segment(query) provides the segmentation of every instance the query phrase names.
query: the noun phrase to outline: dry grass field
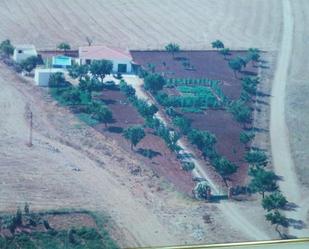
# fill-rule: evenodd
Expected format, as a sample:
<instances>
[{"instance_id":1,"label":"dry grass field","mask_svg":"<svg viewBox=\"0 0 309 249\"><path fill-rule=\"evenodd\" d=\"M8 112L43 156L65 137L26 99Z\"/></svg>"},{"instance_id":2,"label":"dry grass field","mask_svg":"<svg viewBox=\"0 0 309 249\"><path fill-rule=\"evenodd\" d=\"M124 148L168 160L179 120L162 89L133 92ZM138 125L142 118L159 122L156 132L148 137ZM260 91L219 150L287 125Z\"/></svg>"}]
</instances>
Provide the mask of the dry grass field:
<instances>
[{"instance_id":1,"label":"dry grass field","mask_svg":"<svg viewBox=\"0 0 309 249\"><path fill-rule=\"evenodd\" d=\"M66 110L57 106L44 91L35 88L32 84L17 76L1 63L0 68L0 160L0 211L15 210L16 206L28 201L34 209L42 210L52 208L84 208L108 213L117 228L114 236L121 246L157 245L233 241L272 238L277 236L271 227L264 222L263 211L257 199L250 202L232 202L228 204L237 209L249 223L269 236L261 238L243 232L247 229L226 218L222 213L220 207L221 203L210 204L194 202L176 191L170 184L159 178L147 167L131 154L124 151L112 140L82 124ZM92 37L97 45L103 43L131 49L159 49L169 42L179 43L182 48L199 49L209 48L213 39L221 39L229 48L236 49L255 47L271 52L271 66L280 48L283 26L283 1L277 0L206 0L159 0L115 0L111 1L105 0L49 0L1 0L0 5L0 40L10 38L14 44L31 43L42 49L53 48L62 41L67 41L75 48L86 43L86 36ZM292 156L297 175L299 196L308 196L309 178L307 163L309 159L308 73L309 61L306 47L309 34L306 28L309 24L309 2L305 0L287 1L291 3L291 14L294 21L291 55L287 78L285 110L288 131L286 135L291 143ZM31 149L26 146L29 127L25 115L25 108L29 103L34 113L34 145ZM308 210L305 205L307 200L303 198L301 218L309 220ZM269 78L265 89L269 89L272 81L273 67L265 73ZM265 148L269 148L267 133L260 142ZM141 176L131 175L131 171L141 166ZM80 173L71 169L80 168Z\"/></svg>"},{"instance_id":2,"label":"dry grass field","mask_svg":"<svg viewBox=\"0 0 309 249\"><path fill-rule=\"evenodd\" d=\"M73 0L58 1L32 0L27 1L19 0L2 0L0 4L0 19L2 24L0 28L0 40L10 37L14 43L33 43L39 48L55 48L56 44L65 40L76 47L86 43L85 36L94 37L95 43L104 43L122 47L136 48L162 48L168 42L176 42L185 48L208 48L211 41L215 39L221 39L230 47L237 48L258 47L265 50L276 49L280 36L280 24L282 20L280 0L238 0L234 1L226 0L217 1L213 0L202 1L198 0L187 1L183 0L133 0L129 1L119 0L93 0L89 1Z\"/></svg>"}]
</instances>

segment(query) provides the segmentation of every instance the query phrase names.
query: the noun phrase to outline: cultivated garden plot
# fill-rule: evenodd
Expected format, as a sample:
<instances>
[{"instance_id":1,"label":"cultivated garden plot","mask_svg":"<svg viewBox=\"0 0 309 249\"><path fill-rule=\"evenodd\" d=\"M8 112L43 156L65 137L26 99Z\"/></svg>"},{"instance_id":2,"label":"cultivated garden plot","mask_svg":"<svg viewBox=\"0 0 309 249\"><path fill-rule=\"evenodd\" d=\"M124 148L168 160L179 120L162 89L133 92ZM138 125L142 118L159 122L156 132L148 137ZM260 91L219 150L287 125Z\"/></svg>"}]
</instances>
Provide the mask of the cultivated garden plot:
<instances>
[{"instance_id":1,"label":"cultivated garden plot","mask_svg":"<svg viewBox=\"0 0 309 249\"><path fill-rule=\"evenodd\" d=\"M247 56L247 51L228 52L227 54L217 51L183 51L172 53L165 51L133 51L132 54L135 62L142 65L142 69L151 74L160 74L165 77L166 83L162 90L152 93L168 119L177 127L176 130L185 135L188 135L190 129L195 129L211 133L215 136L214 149L217 153L223 156L238 167L237 172L228 178L232 181L232 185L241 185L245 183L248 175L248 165L244 159L246 151L247 142L242 142L241 135L252 130L251 123L251 112L252 102L246 98L254 99L254 95L249 97L248 92L244 90L244 79L252 79L257 77L258 67L254 61L247 62L240 72L234 72L228 64L236 58L243 58ZM244 105L245 101L249 113L246 121L243 123L232 109ZM211 155L201 149L196 153L201 156L211 157Z\"/></svg>"}]
</instances>

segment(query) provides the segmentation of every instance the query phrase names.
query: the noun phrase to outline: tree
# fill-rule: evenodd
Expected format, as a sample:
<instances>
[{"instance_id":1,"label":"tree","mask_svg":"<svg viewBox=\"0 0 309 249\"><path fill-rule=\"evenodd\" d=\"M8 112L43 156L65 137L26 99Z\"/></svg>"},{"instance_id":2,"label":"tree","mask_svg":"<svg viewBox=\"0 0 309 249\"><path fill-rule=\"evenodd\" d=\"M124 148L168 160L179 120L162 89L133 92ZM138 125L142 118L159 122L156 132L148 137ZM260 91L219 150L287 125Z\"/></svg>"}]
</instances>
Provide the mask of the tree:
<instances>
[{"instance_id":1,"label":"tree","mask_svg":"<svg viewBox=\"0 0 309 249\"><path fill-rule=\"evenodd\" d=\"M125 93L124 94L128 97L135 96L135 92L136 92L134 88L130 85L129 85L123 80L121 80L119 86L121 91Z\"/></svg>"},{"instance_id":2,"label":"tree","mask_svg":"<svg viewBox=\"0 0 309 249\"><path fill-rule=\"evenodd\" d=\"M92 102L90 108L90 112L92 113L92 117L97 120L104 123L105 125L105 127L107 127L107 123L111 122L113 118L112 116L112 112L104 105L98 102Z\"/></svg>"},{"instance_id":3,"label":"tree","mask_svg":"<svg viewBox=\"0 0 309 249\"><path fill-rule=\"evenodd\" d=\"M108 74L110 74L113 68L113 64L111 61L107 60L93 60L90 66L90 71L93 76L97 78L99 77L100 78L102 83L103 83L104 77Z\"/></svg>"},{"instance_id":4,"label":"tree","mask_svg":"<svg viewBox=\"0 0 309 249\"><path fill-rule=\"evenodd\" d=\"M72 105L76 105L81 103L81 94L80 90L74 87L73 88L69 88L62 93L62 96L63 100L67 102Z\"/></svg>"},{"instance_id":5,"label":"tree","mask_svg":"<svg viewBox=\"0 0 309 249\"><path fill-rule=\"evenodd\" d=\"M255 136L256 135L252 132L242 131L240 134L239 138L241 143L246 144L248 144Z\"/></svg>"},{"instance_id":6,"label":"tree","mask_svg":"<svg viewBox=\"0 0 309 249\"><path fill-rule=\"evenodd\" d=\"M232 101L230 105L228 110L229 110L237 121L242 123L246 123L250 121L251 119L251 110L242 100L238 100L236 101Z\"/></svg>"},{"instance_id":7,"label":"tree","mask_svg":"<svg viewBox=\"0 0 309 249\"><path fill-rule=\"evenodd\" d=\"M183 161L181 165L183 170L187 171L191 171L195 168L195 164L192 162L185 161L184 163Z\"/></svg>"},{"instance_id":8,"label":"tree","mask_svg":"<svg viewBox=\"0 0 309 249\"><path fill-rule=\"evenodd\" d=\"M171 53L174 59L174 57L175 53L180 51L180 46L178 44L174 43L170 43L166 45L165 48L166 51Z\"/></svg>"},{"instance_id":9,"label":"tree","mask_svg":"<svg viewBox=\"0 0 309 249\"><path fill-rule=\"evenodd\" d=\"M289 225L288 219L277 210L276 209L273 213L269 213L265 215L267 221L270 221L272 225L275 225L275 229L278 233L281 238L283 238L284 237L280 231L279 227L288 227Z\"/></svg>"},{"instance_id":10,"label":"tree","mask_svg":"<svg viewBox=\"0 0 309 249\"><path fill-rule=\"evenodd\" d=\"M57 72L52 74L51 73L49 80L49 87L59 87L64 86L65 81L64 74L61 72Z\"/></svg>"},{"instance_id":11,"label":"tree","mask_svg":"<svg viewBox=\"0 0 309 249\"><path fill-rule=\"evenodd\" d=\"M20 64L23 70L27 71L29 73L36 67L38 63L38 59L37 56L31 56L27 58L23 60L22 60Z\"/></svg>"},{"instance_id":12,"label":"tree","mask_svg":"<svg viewBox=\"0 0 309 249\"><path fill-rule=\"evenodd\" d=\"M247 56L249 57L253 64L254 66L254 62L258 62L260 57L260 50L256 48L249 48L248 50L248 54Z\"/></svg>"},{"instance_id":13,"label":"tree","mask_svg":"<svg viewBox=\"0 0 309 249\"><path fill-rule=\"evenodd\" d=\"M124 130L123 136L128 140L131 142L131 148L133 151L133 147L134 147L145 137L145 133L143 128L140 126L132 126Z\"/></svg>"},{"instance_id":14,"label":"tree","mask_svg":"<svg viewBox=\"0 0 309 249\"><path fill-rule=\"evenodd\" d=\"M245 159L247 163L255 167L264 167L266 166L268 162L268 158L265 152L257 150L251 150L245 154Z\"/></svg>"},{"instance_id":15,"label":"tree","mask_svg":"<svg viewBox=\"0 0 309 249\"><path fill-rule=\"evenodd\" d=\"M255 169L251 168L248 175L252 176L251 183L250 181L249 187L253 192L257 192L261 194L264 199L265 193L266 192L271 192L277 190L278 188L277 182L276 182L278 177L271 171L267 171L262 168L257 168Z\"/></svg>"},{"instance_id":16,"label":"tree","mask_svg":"<svg viewBox=\"0 0 309 249\"><path fill-rule=\"evenodd\" d=\"M83 65L73 64L68 70L70 77L74 78L72 79L80 78L78 79L85 78L87 76L88 76L89 69L89 65L85 64Z\"/></svg>"},{"instance_id":17,"label":"tree","mask_svg":"<svg viewBox=\"0 0 309 249\"><path fill-rule=\"evenodd\" d=\"M282 209L285 207L288 202L284 196L279 191L275 191L277 192L270 194L270 195L265 197L262 201L262 205L264 209L268 211Z\"/></svg>"},{"instance_id":18,"label":"tree","mask_svg":"<svg viewBox=\"0 0 309 249\"><path fill-rule=\"evenodd\" d=\"M205 148L213 147L213 146L216 142L217 141L215 135L207 131L201 131L196 129L192 129L188 134L188 138L190 142L194 144L201 150L202 150Z\"/></svg>"},{"instance_id":19,"label":"tree","mask_svg":"<svg viewBox=\"0 0 309 249\"><path fill-rule=\"evenodd\" d=\"M89 76L84 77L86 78L82 78L79 80L79 84L78 86L80 90L87 93L90 99L92 99L92 92L94 91L98 91L102 89L102 84L95 78L91 78L91 80Z\"/></svg>"},{"instance_id":20,"label":"tree","mask_svg":"<svg viewBox=\"0 0 309 249\"><path fill-rule=\"evenodd\" d=\"M236 72L240 72L242 68L243 64L243 62L238 58L233 58L235 59L231 59L228 63L229 67L233 70L235 78L237 78L237 76Z\"/></svg>"},{"instance_id":21,"label":"tree","mask_svg":"<svg viewBox=\"0 0 309 249\"><path fill-rule=\"evenodd\" d=\"M60 42L62 43L58 44L57 48L64 51L72 49L71 48L69 44L65 42Z\"/></svg>"},{"instance_id":22,"label":"tree","mask_svg":"<svg viewBox=\"0 0 309 249\"><path fill-rule=\"evenodd\" d=\"M91 46L94 40L94 39L88 36L86 36L86 40L88 44L88 46Z\"/></svg>"},{"instance_id":23,"label":"tree","mask_svg":"<svg viewBox=\"0 0 309 249\"><path fill-rule=\"evenodd\" d=\"M163 89L163 85L164 86L166 82L164 78L161 75L157 74L148 74L144 79L144 86L146 90L150 90L151 92L155 94L157 92Z\"/></svg>"},{"instance_id":24,"label":"tree","mask_svg":"<svg viewBox=\"0 0 309 249\"><path fill-rule=\"evenodd\" d=\"M247 92L252 95L256 94L257 88L258 83L259 85L259 78L255 77L245 77L243 78L242 79L242 88Z\"/></svg>"},{"instance_id":25,"label":"tree","mask_svg":"<svg viewBox=\"0 0 309 249\"><path fill-rule=\"evenodd\" d=\"M183 117L176 116L176 117L172 119L174 120L172 120L174 125L178 127L181 133L186 134L190 131L191 127L191 124L189 120Z\"/></svg>"},{"instance_id":26,"label":"tree","mask_svg":"<svg viewBox=\"0 0 309 249\"><path fill-rule=\"evenodd\" d=\"M219 40L216 40L211 43L213 49L214 48L219 49L223 49L224 47L224 46L223 42Z\"/></svg>"},{"instance_id":27,"label":"tree","mask_svg":"<svg viewBox=\"0 0 309 249\"><path fill-rule=\"evenodd\" d=\"M224 57L225 60L226 58L230 53L230 49L228 48L223 48L219 50L219 53L223 55Z\"/></svg>"},{"instance_id":28,"label":"tree","mask_svg":"<svg viewBox=\"0 0 309 249\"><path fill-rule=\"evenodd\" d=\"M11 43L9 39L2 41L0 45L0 49L1 53L8 57L11 55L13 55L14 51L14 48Z\"/></svg>"},{"instance_id":29,"label":"tree","mask_svg":"<svg viewBox=\"0 0 309 249\"><path fill-rule=\"evenodd\" d=\"M227 180L230 175L234 174L237 170L237 166L224 157L217 157L213 162L214 166L216 170L222 177L227 187Z\"/></svg>"}]
</instances>

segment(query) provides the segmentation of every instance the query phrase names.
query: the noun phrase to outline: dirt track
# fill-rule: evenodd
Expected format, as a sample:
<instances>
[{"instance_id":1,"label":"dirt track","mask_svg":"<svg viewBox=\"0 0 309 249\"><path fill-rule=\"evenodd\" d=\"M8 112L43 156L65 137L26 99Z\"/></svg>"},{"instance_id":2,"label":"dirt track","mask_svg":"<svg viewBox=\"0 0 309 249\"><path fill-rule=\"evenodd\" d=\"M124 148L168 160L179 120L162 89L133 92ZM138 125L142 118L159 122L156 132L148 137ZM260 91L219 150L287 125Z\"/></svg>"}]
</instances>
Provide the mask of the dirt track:
<instances>
[{"instance_id":1,"label":"dirt track","mask_svg":"<svg viewBox=\"0 0 309 249\"><path fill-rule=\"evenodd\" d=\"M283 5L284 21L282 38L273 85L272 93L271 106L270 132L271 138L271 143L273 162L275 171L279 176L283 177L283 180L279 182L281 191L284 193L289 201L299 206L295 212L287 212L287 216L296 220L297 221L301 220L306 222L306 211L308 208L308 203L302 201L301 188L299 185L293 160L290 147L289 134L286 126L285 107L286 86L288 79L288 72L290 65L293 46L293 27L294 23L293 16L294 14L289 0L284 0ZM290 230L291 234L298 236L307 236L309 230L305 229L295 229L291 226Z\"/></svg>"}]
</instances>

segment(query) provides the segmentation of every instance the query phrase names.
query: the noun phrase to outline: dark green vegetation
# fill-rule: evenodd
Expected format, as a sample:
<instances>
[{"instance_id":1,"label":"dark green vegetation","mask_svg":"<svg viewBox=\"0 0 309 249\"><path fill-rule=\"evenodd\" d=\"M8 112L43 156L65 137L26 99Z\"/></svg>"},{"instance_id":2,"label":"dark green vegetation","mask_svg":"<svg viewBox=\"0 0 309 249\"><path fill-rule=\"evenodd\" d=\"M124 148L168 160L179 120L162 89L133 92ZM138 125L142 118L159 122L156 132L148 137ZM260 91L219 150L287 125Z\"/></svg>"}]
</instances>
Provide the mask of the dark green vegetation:
<instances>
[{"instance_id":1,"label":"dark green vegetation","mask_svg":"<svg viewBox=\"0 0 309 249\"><path fill-rule=\"evenodd\" d=\"M93 249L109 248L114 249L118 248L117 244L111 239L106 229L108 220L88 211L79 211L75 212L61 211L44 212L36 213L30 211L29 205L26 204L23 211L23 213L19 208L15 215L1 215L0 218L1 222L0 237L0 248L5 249L15 249L19 248L26 249L82 249L86 248ZM49 222L48 217L59 218L62 224L66 224L66 218L71 215L75 215L75 217L86 218L86 220L93 220L93 224L83 224L83 226L76 227L73 223L69 229L67 224L65 228L58 227L56 230Z\"/></svg>"},{"instance_id":2,"label":"dark green vegetation","mask_svg":"<svg viewBox=\"0 0 309 249\"><path fill-rule=\"evenodd\" d=\"M133 126L124 130L123 135L125 138L131 142L131 149L132 149L145 137L145 133L143 128L139 126Z\"/></svg>"},{"instance_id":3,"label":"dark green vegetation","mask_svg":"<svg viewBox=\"0 0 309 249\"><path fill-rule=\"evenodd\" d=\"M7 40L2 41L0 45L0 53L5 56L8 57L12 55L13 55L14 49L13 45L11 44L10 40L7 39Z\"/></svg>"},{"instance_id":4,"label":"dark green vegetation","mask_svg":"<svg viewBox=\"0 0 309 249\"><path fill-rule=\"evenodd\" d=\"M69 70L70 75L74 77L79 79L79 85L76 87L65 81L64 77L62 73L56 73L51 76L49 81L50 91L51 95L62 105L69 106L78 117L89 125L93 125L102 122L107 128L107 124L113 121L112 113L105 104L101 101L93 99L93 93L102 91L106 86L102 81L106 73L105 68L100 74L98 69L96 76L95 74L91 79L87 74L94 64L96 69L98 66L96 60L90 66L80 65L82 66L75 65ZM106 64L103 61L101 65Z\"/></svg>"},{"instance_id":5,"label":"dark green vegetation","mask_svg":"<svg viewBox=\"0 0 309 249\"><path fill-rule=\"evenodd\" d=\"M60 42L62 43L58 44L57 48L61 50L65 50L64 51L72 49L71 48L71 47L68 43L64 42Z\"/></svg>"}]
</instances>

